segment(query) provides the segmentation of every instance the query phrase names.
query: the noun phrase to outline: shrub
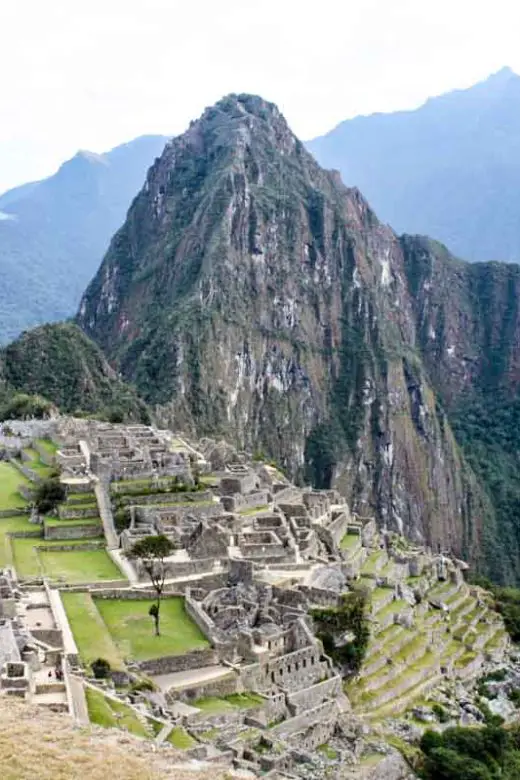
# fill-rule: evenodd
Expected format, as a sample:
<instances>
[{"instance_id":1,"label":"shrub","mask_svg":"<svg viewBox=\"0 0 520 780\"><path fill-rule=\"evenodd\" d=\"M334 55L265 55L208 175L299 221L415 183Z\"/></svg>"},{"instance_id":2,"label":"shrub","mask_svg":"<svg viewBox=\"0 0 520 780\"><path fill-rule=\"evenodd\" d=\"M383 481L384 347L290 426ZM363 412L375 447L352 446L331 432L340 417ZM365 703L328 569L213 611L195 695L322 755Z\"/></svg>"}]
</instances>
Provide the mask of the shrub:
<instances>
[{"instance_id":1,"label":"shrub","mask_svg":"<svg viewBox=\"0 0 520 780\"><path fill-rule=\"evenodd\" d=\"M450 716L448 712L442 705L438 703L434 703L432 706L432 710L435 715L440 723L446 723L450 720Z\"/></svg>"},{"instance_id":2,"label":"shrub","mask_svg":"<svg viewBox=\"0 0 520 780\"><path fill-rule=\"evenodd\" d=\"M59 503L63 502L66 497L66 489L57 478L49 478L38 485L35 496L35 504L37 509L40 514L46 514L55 510Z\"/></svg>"},{"instance_id":3,"label":"shrub","mask_svg":"<svg viewBox=\"0 0 520 780\"><path fill-rule=\"evenodd\" d=\"M102 658L99 658L92 662L91 666L95 679L106 679L110 674L111 669L110 664L107 660Z\"/></svg>"}]
</instances>

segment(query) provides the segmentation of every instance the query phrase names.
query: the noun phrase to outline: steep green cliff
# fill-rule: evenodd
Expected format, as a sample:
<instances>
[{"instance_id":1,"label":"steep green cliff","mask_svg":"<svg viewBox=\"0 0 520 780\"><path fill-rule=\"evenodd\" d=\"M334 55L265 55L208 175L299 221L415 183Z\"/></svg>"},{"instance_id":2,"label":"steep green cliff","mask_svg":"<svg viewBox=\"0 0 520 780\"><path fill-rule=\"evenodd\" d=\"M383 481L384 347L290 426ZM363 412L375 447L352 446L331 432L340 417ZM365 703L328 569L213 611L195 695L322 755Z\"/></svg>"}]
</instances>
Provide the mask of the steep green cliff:
<instances>
[{"instance_id":1,"label":"steep green cliff","mask_svg":"<svg viewBox=\"0 0 520 780\"><path fill-rule=\"evenodd\" d=\"M444 377L445 354L436 356L427 339L430 317L421 301L428 251L441 278L444 265L465 278L465 265L451 259L443 247L414 238L399 238L377 218L359 192L345 187L336 173L323 171L291 132L276 107L256 97L232 94L211 108L182 135L171 142L154 166L82 301L77 321L102 346L112 363L132 382L164 423L206 434L221 434L246 447L271 453L292 473L320 485L339 484L359 514L376 513L381 525L398 529L437 548L449 548L484 567L491 559L502 572L496 547L498 517L457 442L450 424L451 379ZM456 290L446 281L439 317L448 322Z\"/></svg>"},{"instance_id":2,"label":"steep green cliff","mask_svg":"<svg viewBox=\"0 0 520 780\"><path fill-rule=\"evenodd\" d=\"M93 413L120 421L124 419L142 420L148 417L146 406L138 397L136 393L121 380L109 366L100 349L75 324L46 325L26 332L0 352L0 407L6 407L18 392L49 399L61 412L80 414Z\"/></svg>"}]
</instances>

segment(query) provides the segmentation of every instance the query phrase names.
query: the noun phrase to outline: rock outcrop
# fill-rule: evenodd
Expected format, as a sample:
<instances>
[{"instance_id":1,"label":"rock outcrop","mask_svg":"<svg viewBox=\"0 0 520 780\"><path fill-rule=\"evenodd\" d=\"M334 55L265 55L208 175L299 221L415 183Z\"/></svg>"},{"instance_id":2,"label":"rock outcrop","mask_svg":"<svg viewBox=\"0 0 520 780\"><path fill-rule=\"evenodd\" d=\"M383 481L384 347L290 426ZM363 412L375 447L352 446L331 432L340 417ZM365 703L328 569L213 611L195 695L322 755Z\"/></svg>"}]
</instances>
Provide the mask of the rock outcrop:
<instances>
[{"instance_id":1,"label":"rock outcrop","mask_svg":"<svg viewBox=\"0 0 520 780\"><path fill-rule=\"evenodd\" d=\"M448 368L465 347L447 332L435 342L443 357L433 355L424 333L434 323L425 298L426 266L439 276L446 294L440 309L471 340L473 329L464 326L464 311L450 276L458 267L443 247L428 243L428 263L422 238L400 238L376 216L358 190L344 187L338 174L322 170L291 131L276 107L255 96L230 95L208 110L185 133L172 141L152 168L121 229L115 235L100 270L83 297L76 321L100 344L117 369L135 384L147 402L155 406L162 422L203 436L224 436L240 448L268 453L293 476L310 479L317 487L339 486L359 515L375 512L380 522L438 550L446 548L475 563L485 563L487 537L495 538L495 517L487 497L466 462L439 401L466 382L465 373Z\"/></svg>"}]
</instances>

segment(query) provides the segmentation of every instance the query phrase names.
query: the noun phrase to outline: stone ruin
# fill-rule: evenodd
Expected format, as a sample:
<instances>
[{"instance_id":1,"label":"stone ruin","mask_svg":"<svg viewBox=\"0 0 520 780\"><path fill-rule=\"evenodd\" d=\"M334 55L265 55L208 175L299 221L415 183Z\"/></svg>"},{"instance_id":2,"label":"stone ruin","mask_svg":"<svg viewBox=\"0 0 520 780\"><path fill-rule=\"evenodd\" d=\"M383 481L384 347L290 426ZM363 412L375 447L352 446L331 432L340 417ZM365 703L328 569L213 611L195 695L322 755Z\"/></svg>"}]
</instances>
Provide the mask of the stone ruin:
<instances>
[{"instance_id":1,"label":"stone ruin","mask_svg":"<svg viewBox=\"0 0 520 780\"><path fill-rule=\"evenodd\" d=\"M361 733L351 706L384 713L407 703L414 687L403 679L402 648L419 625L421 640L407 658L412 682L427 693L442 680L475 679L487 658L500 659L508 647L497 617L490 613L468 664L458 664L464 653L444 662L441 651L454 641L446 626L445 615L462 615L454 629L462 631L465 614L471 617L470 631L476 628L472 589L465 584L463 562L416 547L394 534L379 531L375 519L355 516L337 491L295 487L273 467L251 461L244 454L206 439L194 446L178 436L146 426L130 426L66 419L56 424L57 457L65 483L68 479L75 492L94 489L110 552L122 562L131 582L125 587L95 588L99 598L137 598L151 593L143 562L124 560L124 554L138 538L155 534L166 534L175 550L165 562L166 593L183 595L185 610L210 643L207 650L153 659L134 665L125 674L143 674L155 681L161 692L140 697L138 704L152 714L189 731L199 742L188 754L194 758L231 762L266 777L363 777L362 759L366 752L366 733ZM56 664L79 669L78 649L68 643L68 627L58 592L43 584L25 593L6 574L0 582L0 687L11 694L32 697L58 696L55 706L69 706L66 691L44 688L44 673ZM338 608L344 595L361 584L372 594L369 615L373 637L371 651L359 679L346 693L340 673L316 636L310 612L313 607ZM206 698L255 694L256 702L244 710L210 715L197 705ZM393 772L398 758L376 738L375 744L381 772ZM129 524L118 534L113 516L115 504L128 510ZM431 667L415 668L413 660L426 658L432 647L439 648L439 656ZM326 744L333 747L338 760L330 761L316 750ZM501 639L487 652L487 643L496 635ZM353 641L349 631L340 641Z\"/></svg>"}]
</instances>

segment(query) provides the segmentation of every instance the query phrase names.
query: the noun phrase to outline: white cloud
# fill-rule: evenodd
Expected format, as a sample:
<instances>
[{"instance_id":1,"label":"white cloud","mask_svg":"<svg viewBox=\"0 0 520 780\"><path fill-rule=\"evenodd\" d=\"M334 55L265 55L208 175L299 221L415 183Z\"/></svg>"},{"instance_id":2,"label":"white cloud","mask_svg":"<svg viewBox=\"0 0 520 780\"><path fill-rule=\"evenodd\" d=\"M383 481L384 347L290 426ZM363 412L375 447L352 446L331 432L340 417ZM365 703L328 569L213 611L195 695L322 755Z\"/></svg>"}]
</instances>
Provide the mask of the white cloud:
<instances>
[{"instance_id":1,"label":"white cloud","mask_svg":"<svg viewBox=\"0 0 520 780\"><path fill-rule=\"evenodd\" d=\"M305 139L324 131L349 115L416 106L427 97L455 87L465 87L507 64L520 72L520 51L517 43L520 9L513 0L495 0L492 6L469 0L436 0L435 4L417 0L322 0L311 4L306 0L111 0L16 0L0 10L0 191L21 181L47 174L80 147L100 151L145 132L178 133L209 104L230 91L256 92L278 103L296 132Z\"/></svg>"}]
</instances>

